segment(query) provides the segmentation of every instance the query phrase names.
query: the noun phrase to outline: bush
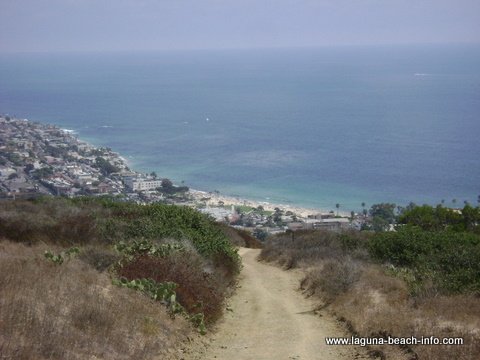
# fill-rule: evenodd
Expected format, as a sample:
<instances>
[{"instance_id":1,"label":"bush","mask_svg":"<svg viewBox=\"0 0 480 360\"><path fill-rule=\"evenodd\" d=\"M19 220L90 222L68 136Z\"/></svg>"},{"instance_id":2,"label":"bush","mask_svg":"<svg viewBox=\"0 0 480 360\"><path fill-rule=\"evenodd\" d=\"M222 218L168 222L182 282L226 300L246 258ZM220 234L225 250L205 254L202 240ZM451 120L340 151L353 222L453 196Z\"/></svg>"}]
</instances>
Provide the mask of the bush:
<instances>
[{"instance_id":1,"label":"bush","mask_svg":"<svg viewBox=\"0 0 480 360\"><path fill-rule=\"evenodd\" d=\"M172 238L176 240L190 240L200 255L210 258L222 255L227 259L222 265L231 273L238 273L240 266L240 259L236 251L218 225L210 218L193 209L185 207L161 204L153 204L142 206L131 203L122 203L105 199L102 205L111 212L110 218L102 224L102 234L112 242L119 239L141 238L150 239Z\"/></svg>"},{"instance_id":2,"label":"bush","mask_svg":"<svg viewBox=\"0 0 480 360\"><path fill-rule=\"evenodd\" d=\"M129 280L142 279L151 279L158 283L173 282L177 284L175 291L177 295L177 301L191 314L203 313L207 322L211 322L219 318L222 312L223 299L227 284L222 283L221 279L208 271L208 265L197 255L193 253L187 254L176 254L166 257L155 257L147 255L142 255L138 256L131 261L117 268L117 276L125 278Z\"/></svg>"},{"instance_id":3,"label":"bush","mask_svg":"<svg viewBox=\"0 0 480 360\"><path fill-rule=\"evenodd\" d=\"M446 208L440 205L433 207L428 205L418 206L411 206L402 213L399 217L399 223L410 225L417 226L426 231L440 231L444 230L463 231L476 231L479 229L480 215L480 208L474 208L467 204L464 207L461 212L456 211L452 209Z\"/></svg>"},{"instance_id":4,"label":"bush","mask_svg":"<svg viewBox=\"0 0 480 360\"><path fill-rule=\"evenodd\" d=\"M404 226L396 232L378 233L371 239L368 246L370 253L374 258L383 262L387 262L396 266L412 268L417 274L417 280L421 282L430 279L442 290L452 292L480 292L480 236L470 233L448 232L429 232L410 226Z\"/></svg>"},{"instance_id":5,"label":"bush","mask_svg":"<svg viewBox=\"0 0 480 360\"><path fill-rule=\"evenodd\" d=\"M121 256L117 253L107 248L98 247L94 247L90 246L82 250L79 255L78 258L91 266L97 270L101 272L105 271L112 265L121 259Z\"/></svg>"},{"instance_id":6,"label":"bush","mask_svg":"<svg viewBox=\"0 0 480 360\"><path fill-rule=\"evenodd\" d=\"M350 233L338 234L319 231L297 232L294 241L287 235L272 236L261 252L260 259L267 261L275 261L283 265L304 268L305 274L300 285L308 296L314 296L321 300L326 311L332 313L340 320L344 321L349 331L363 337L392 335L398 337L422 336L453 337L464 337L464 346L413 346L409 347L375 346L370 349L385 358L451 359L471 360L480 358L480 341L478 333L480 325L478 293L480 258L478 235L454 232L428 232L405 225L396 232L377 233ZM373 264L373 258L382 264ZM472 292L466 294L451 293Z\"/></svg>"},{"instance_id":7,"label":"bush","mask_svg":"<svg viewBox=\"0 0 480 360\"><path fill-rule=\"evenodd\" d=\"M190 241L202 256L212 259L222 259L218 264L225 273L238 274L240 267L240 259L237 252L219 226L210 218L190 208L163 204L153 204L144 206L126 202L120 202L110 198L93 198L83 197L73 199L51 198L43 198L33 201L1 201L0 206L0 236L16 241L32 244L41 241L65 246L93 244L114 244L121 240L139 239L156 240L164 238L171 238L183 241Z\"/></svg>"},{"instance_id":8,"label":"bush","mask_svg":"<svg viewBox=\"0 0 480 360\"><path fill-rule=\"evenodd\" d=\"M264 246L259 256L259 260L272 261L277 261L281 265L287 268L296 268L303 264L313 265L324 259L343 259L347 254L353 258L363 258L366 256L365 251L365 246L370 234L358 232L346 232L340 233L325 231L296 231L294 241L290 234L281 234L271 238Z\"/></svg>"},{"instance_id":9,"label":"bush","mask_svg":"<svg viewBox=\"0 0 480 360\"><path fill-rule=\"evenodd\" d=\"M359 278L361 274L360 266L349 258L346 258L341 260L327 260L320 267L316 267L306 273L304 277L301 281L301 288L306 291L310 295L316 295L323 298L326 303L330 303L339 295L346 292Z\"/></svg>"},{"instance_id":10,"label":"bush","mask_svg":"<svg viewBox=\"0 0 480 360\"><path fill-rule=\"evenodd\" d=\"M238 246L250 248L262 248L263 246L260 241L256 238L249 232L245 230L240 230L224 224L218 224L225 236L230 240L233 245Z\"/></svg>"}]
</instances>

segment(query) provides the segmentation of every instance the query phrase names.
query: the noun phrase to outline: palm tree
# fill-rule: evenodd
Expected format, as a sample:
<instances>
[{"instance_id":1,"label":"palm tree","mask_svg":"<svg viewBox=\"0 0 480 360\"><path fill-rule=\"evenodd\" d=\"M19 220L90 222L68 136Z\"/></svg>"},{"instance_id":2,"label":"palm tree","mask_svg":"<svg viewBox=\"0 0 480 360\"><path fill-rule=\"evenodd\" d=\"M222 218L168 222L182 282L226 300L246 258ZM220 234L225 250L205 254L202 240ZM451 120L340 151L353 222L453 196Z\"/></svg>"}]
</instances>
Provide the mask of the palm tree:
<instances>
[{"instance_id":1,"label":"palm tree","mask_svg":"<svg viewBox=\"0 0 480 360\"><path fill-rule=\"evenodd\" d=\"M338 213L340 205L338 202L335 206L336 206L337 212L337 218L339 215L339 213Z\"/></svg>"},{"instance_id":2,"label":"palm tree","mask_svg":"<svg viewBox=\"0 0 480 360\"><path fill-rule=\"evenodd\" d=\"M361 204L362 208L362 212L365 218L367 212L365 208L366 204L367 203L363 202Z\"/></svg>"}]
</instances>

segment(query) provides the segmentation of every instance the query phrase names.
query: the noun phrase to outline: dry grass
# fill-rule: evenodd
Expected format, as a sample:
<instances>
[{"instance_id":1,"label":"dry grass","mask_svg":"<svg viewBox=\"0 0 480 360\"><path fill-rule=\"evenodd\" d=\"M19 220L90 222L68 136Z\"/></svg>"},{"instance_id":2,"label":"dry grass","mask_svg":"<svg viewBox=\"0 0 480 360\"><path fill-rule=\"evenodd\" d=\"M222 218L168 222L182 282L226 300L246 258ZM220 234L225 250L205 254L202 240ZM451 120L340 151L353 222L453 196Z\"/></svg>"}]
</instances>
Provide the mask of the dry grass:
<instances>
[{"instance_id":1,"label":"dry grass","mask_svg":"<svg viewBox=\"0 0 480 360\"><path fill-rule=\"evenodd\" d=\"M263 247L262 243L257 239L249 232L245 230L236 229L232 227L226 225L220 224L219 226L224 234L228 237L232 244L236 246L251 248L256 248L258 249Z\"/></svg>"},{"instance_id":2,"label":"dry grass","mask_svg":"<svg viewBox=\"0 0 480 360\"><path fill-rule=\"evenodd\" d=\"M43 241L61 245L95 243L103 241L98 234L97 223L96 219L101 214L104 216L108 211L95 204L91 204L87 207L78 206L74 206L64 199L55 198L55 202L50 199L40 200L36 202L22 200L16 201L2 201L0 204L0 235L13 241L31 244Z\"/></svg>"},{"instance_id":3,"label":"dry grass","mask_svg":"<svg viewBox=\"0 0 480 360\"><path fill-rule=\"evenodd\" d=\"M287 269L300 267L304 268L312 266L318 265L320 261L329 260L342 260L347 254L354 259L364 259L366 255L364 250L359 246L367 239L363 234L359 235L348 232L340 236L336 233L327 231L296 231L293 240L291 234L284 234L278 235L265 244L259 257L260 260L269 261L274 261Z\"/></svg>"},{"instance_id":4,"label":"dry grass","mask_svg":"<svg viewBox=\"0 0 480 360\"><path fill-rule=\"evenodd\" d=\"M346 292L358 279L361 273L360 265L351 259L348 258L343 260L327 260L322 262L321 266L314 267L310 269L302 280L300 286L307 294L309 296L315 295L322 298L326 304L328 304L335 300L339 295Z\"/></svg>"},{"instance_id":5,"label":"dry grass","mask_svg":"<svg viewBox=\"0 0 480 360\"><path fill-rule=\"evenodd\" d=\"M440 346L428 345L411 347L420 359L467 359L471 360L480 358L480 311L478 298L466 295L448 296L428 298L419 300L410 296L407 286L402 280L386 275L382 269L373 265L364 265L364 270L361 277L349 290L342 294L332 303L331 310L348 321L351 328L362 336L380 336L389 335L399 337L421 336L450 337L463 337L466 345L460 346ZM382 353L389 354L389 347L380 347Z\"/></svg>"},{"instance_id":6,"label":"dry grass","mask_svg":"<svg viewBox=\"0 0 480 360\"><path fill-rule=\"evenodd\" d=\"M113 359L146 359L156 357L167 359L174 359L179 345L190 333L192 327L181 318L171 319L164 308L141 294L134 291L113 286L107 274L99 272L85 262L78 259L73 259L60 265L55 265L43 257L44 245L30 247L5 241L1 241L0 249L0 353L4 358L25 359L83 359L90 358Z\"/></svg>"},{"instance_id":7,"label":"dry grass","mask_svg":"<svg viewBox=\"0 0 480 360\"><path fill-rule=\"evenodd\" d=\"M79 255L79 259L83 261L91 266L97 270L101 272L106 270L113 264L121 259L121 256L111 248L102 246L94 246L90 245L82 249L82 251Z\"/></svg>"},{"instance_id":8,"label":"dry grass","mask_svg":"<svg viewBox=\"0 0 480 360\"><path fill-rule=\"evenodd\" d=\"M163 242L170 237L179 238L189 248L189 254L173 255L165 261L142 256L124 267L130 279L152 278L158 281L173 281L178 283L177 299L191 314L204 311L206 320L213 321L221 315L224 296L234 282L239 268L238 256L231 245L215 225L191 209L158 205L144 207L129 203L110 202L106 199L86 199L41 198L34 201L0 201L0 358L31 359L148 359L153 358L178 359L176 348L187 337L198 332L180 315L173 322L162 303L152 301L142 293L111 285L110 271L122 258L111 246L117 242L144 239ZM56 255L71 247L81 248L79 255L58 265L42 256L46 249ZM232 230L238 241L248 242L242 235Z\"/></svg>"},{"instance_id":9,"label":"dry grass","mask_svg":"<svg viewBox=\"0 0 480 360\"><path fill-rule=\"evenodd\" d=\"M315 232L296 233L295 241L285 235L275 238L264 247L260 260L274 261L286 268L299 267L305 269L305 276L300 284L307 296L316 296L322 305L344 322L351 331L362 337L370 336L419 337L423 336L448 337L463 337L465 342L464 346L447 346L431 345L397 348L389 346L371 348L373 351L387 358L398 358L399 353L403 359L451 360L449 359L472 360L480 358L480 298L471 295L442 296L427 287L422 293L412 296L406 283L401 279L387 274L384 268L369 261L366 252L359 246L365 239L363 234L356 240L342 237L335 233Z\"/></svg>"}]
</instances>

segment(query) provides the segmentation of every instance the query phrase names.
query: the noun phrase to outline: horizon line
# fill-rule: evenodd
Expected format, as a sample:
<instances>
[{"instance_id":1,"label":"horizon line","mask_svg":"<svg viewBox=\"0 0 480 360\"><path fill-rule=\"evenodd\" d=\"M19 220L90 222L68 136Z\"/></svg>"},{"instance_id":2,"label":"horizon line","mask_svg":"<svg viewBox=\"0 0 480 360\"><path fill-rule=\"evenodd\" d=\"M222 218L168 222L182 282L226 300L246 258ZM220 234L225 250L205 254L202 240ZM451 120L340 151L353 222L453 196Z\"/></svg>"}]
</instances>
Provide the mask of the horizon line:
<instances>
[{"instance_id":1,"label":"horizon line","mask_svg":"<svg viewBox=\"0 0 480 360\"><path fill-rule=\"evenodd\" d=\"M372 44L368 43L356 44L358 43L336 44L298 45L272 46L217 47L179 48L163 48L123 49L89 49L77 50L67 49L63 50L59 49L53 50L10 50L4 51L0 50L0 55L38 54L85 54L90 53L94 54L105 53L140 53L181 52L224 51L273 50L302 50L315 49L338 48L369 48L392 47L421 46L480 46L480 42L475 42L466 41L462 42L439 42L385 43Z\"/></svg>"}]
</instances>

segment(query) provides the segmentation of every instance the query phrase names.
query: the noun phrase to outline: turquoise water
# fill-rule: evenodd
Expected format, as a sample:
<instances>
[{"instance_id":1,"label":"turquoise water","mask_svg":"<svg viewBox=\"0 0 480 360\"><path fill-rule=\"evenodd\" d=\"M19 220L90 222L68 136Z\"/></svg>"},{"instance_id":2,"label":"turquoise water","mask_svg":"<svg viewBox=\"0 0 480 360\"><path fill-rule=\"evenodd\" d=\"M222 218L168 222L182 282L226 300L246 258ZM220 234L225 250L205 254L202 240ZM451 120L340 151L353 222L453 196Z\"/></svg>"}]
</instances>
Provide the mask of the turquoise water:
<instances>
[{"instance_id":1,"label":"turquoise water","mask_svg":"<svg viewBox=\"0 0 480 360\"><path fill-rule=\"evenodd\" d=\"M480 191L480 48L472 46L426 47L397 47L305 49L88 54L44 54L0 55L0 112L58 125L78 132L79 137L98 145L109 146L126 157L137 171L152 171L202 190L218 190L225 194L330 209L338 202L344 210L360 209L360 203L395 202L403 205L411 201L435 204L444 199L449 203L455 198L460 205L465 200L475 203Z\"/></svg>"}]
</instances>

